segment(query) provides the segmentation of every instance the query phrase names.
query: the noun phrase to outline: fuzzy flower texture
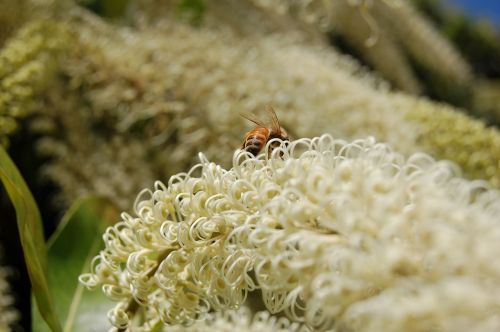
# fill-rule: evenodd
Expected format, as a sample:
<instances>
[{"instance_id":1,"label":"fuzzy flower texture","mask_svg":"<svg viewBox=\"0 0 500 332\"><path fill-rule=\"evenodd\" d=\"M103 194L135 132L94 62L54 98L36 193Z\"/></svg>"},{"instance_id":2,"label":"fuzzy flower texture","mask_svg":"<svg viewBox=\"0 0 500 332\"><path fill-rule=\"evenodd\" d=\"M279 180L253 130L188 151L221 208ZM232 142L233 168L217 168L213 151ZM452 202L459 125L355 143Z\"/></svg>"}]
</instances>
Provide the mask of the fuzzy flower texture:
<instances>
[{"instance_id":1,"label":"fuzzy flower texture","mask_svg":"<svg viewBox=\"0 0 500 332\"><path fill-rule=\"evenodd\" d=\"M435 161L426 154L414 154L407 159L371 138L349 142L324 135L311 139L300 139L274 149L270 157L265 152L255 159L243 151L235 151L232 169L226 170L200 156L201 162L188 172L175 175L165 184L156 181L154 190L144 190L136 200L134 215L122 214L122 221L107 229L103 237L106 247L93 260L91 273L80 275L80 281L91 289L101 288L108 297L119 303L107 314L113 325L122 330L150 330L153 326L196 325L213 320L214 313L237 309L244 304L249 293L257 290L271 318L276 312L308 329L350 331L500 331L500 192L488 188L487 182L463 180L452 163Z\"/></svg>"}]
</instances>

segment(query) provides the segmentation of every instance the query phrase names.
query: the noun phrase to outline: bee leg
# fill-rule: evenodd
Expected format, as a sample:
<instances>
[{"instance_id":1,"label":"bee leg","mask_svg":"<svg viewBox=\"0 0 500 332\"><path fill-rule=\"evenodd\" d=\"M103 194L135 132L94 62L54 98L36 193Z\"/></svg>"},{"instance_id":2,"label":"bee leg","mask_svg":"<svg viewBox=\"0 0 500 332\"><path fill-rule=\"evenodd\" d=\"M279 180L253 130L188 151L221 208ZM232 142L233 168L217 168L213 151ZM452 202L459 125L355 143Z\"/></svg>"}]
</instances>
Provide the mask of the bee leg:
<instances>
[{"instance_id":1,"label":"bee leg","mask_svg":"<svg viewBox=\"0 0 500 332\"><path fill-rule=\"evenodd\" d=\"M268 154L268 159L270 159L275 148L279 146L279 143L275 142L274 142L269 145Z\"/></svg>"}]
</instances>

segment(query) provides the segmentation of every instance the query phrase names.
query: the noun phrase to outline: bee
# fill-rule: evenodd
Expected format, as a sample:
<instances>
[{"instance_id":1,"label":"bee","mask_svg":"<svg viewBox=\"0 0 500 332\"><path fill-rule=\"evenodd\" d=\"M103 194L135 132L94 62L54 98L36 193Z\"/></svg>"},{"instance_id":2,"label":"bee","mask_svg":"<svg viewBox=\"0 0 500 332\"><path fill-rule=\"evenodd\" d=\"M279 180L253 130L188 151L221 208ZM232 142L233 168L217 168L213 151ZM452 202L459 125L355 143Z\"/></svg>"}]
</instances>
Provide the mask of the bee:
<instances>
[{"instance_id":1,"label":"bee","mask_svg":"<svg viewBox=\"0 0 500 332\"><path fill-rule=\"evenodd\" d=\"M241 149L249 152L256 157L271 139L278 138L285 141L289 141L288 135L285 129L281 127L275 111L271 106L267 106L266 111L269 117L270 122L268 123L263 122L250 113L242 112L239 114L246 119L256 124L257 126L248 132L246 133L244 142ZM279 146L279 142L273 142L270 147L268 153L270 155L273 149Z\"/></svg>"}]
</instances>

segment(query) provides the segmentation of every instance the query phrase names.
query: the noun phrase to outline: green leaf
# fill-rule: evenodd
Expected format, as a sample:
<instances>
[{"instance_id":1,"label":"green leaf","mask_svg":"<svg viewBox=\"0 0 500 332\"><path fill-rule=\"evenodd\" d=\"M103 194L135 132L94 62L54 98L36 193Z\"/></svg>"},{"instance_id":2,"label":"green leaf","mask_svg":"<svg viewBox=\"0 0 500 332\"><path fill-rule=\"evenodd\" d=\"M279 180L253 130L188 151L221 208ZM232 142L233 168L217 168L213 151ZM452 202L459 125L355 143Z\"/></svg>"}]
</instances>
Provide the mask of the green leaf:
<instances>
[{"instance_id":1,"label":"green leaf","mask_svg":"<svg viewBox=\"0 0 500 332\"><path fill-rule=\"evenodd\" d=\"M191 24L198 27L202 24L203 16L206 10L206 5L203 0L182 0L177 6L177 10L178 14L185 19Z\"/></svg>"},{"instance_id":2,"label":"green leaf","mask_svg":"<svg viewBox=\"0 0 500 332\"><path fill-rule=\"evenodd\" d=\"M109 200L95 197L79 199L68 211L63 218L56 232L47 243L49 266L49 282L50 288L56 300L56 310L58 315L63 322L63 331L68 332L108 331L111 327L106 316L107 311L115 305L105 297L102 292L96 291L91 292L87 290L78 281L78 277L81 273L88 272L91 260L98 252L102 244L102 234L105 228L118 219L118 211ZM35 309L33 314L33 331L50 331Z\"/></svg>"},{"instance_id":3,"label":"green leaf","mask_svg":"<svg viewBox=\"0 0 500 332\"><path fill-rule=\"evenodd\" d=\"M122 18L126 15L130 0L87 0L83 5L83 6L101 16L108 18L113 18L117 19Z\"/></svg>"},{"instance_id":4,"label":"green leaf","mask_svg":"<svg viewBox=\"0 0 500 332\"><path fill-rule=\"evenodd\" d=\"M45 243L40 213L32 195L21 175L5 150L0 146L0 178L15 209L21 244L23 249L26 264L29 276L31 281L33 293L43 318L54 332L63 331L56 314L54 303L49 288L46 276L47 268L47 261Z\"/></svg>"}]
</instances>

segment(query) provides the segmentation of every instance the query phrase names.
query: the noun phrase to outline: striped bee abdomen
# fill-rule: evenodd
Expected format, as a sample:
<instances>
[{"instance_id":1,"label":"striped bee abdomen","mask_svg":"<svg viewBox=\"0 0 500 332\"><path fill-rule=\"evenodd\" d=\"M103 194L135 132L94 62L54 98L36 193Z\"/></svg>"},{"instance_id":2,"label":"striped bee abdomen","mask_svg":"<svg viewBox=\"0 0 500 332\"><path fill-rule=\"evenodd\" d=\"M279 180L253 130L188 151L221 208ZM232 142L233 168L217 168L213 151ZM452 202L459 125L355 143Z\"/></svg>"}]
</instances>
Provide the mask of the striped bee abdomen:
<instances>
[{"instance_id":1,"label":"striped bee abdomen","mask_svg":"<svg viewBox=\"0 0 500 332\"><path fill-rule=\"evenodd\" d=\"M264 147L268 140L270 132L269 128L261 127L257 127L247 133L242 149L246 150L254 156L257 156Z\"/></svg>"}]
</instances>

